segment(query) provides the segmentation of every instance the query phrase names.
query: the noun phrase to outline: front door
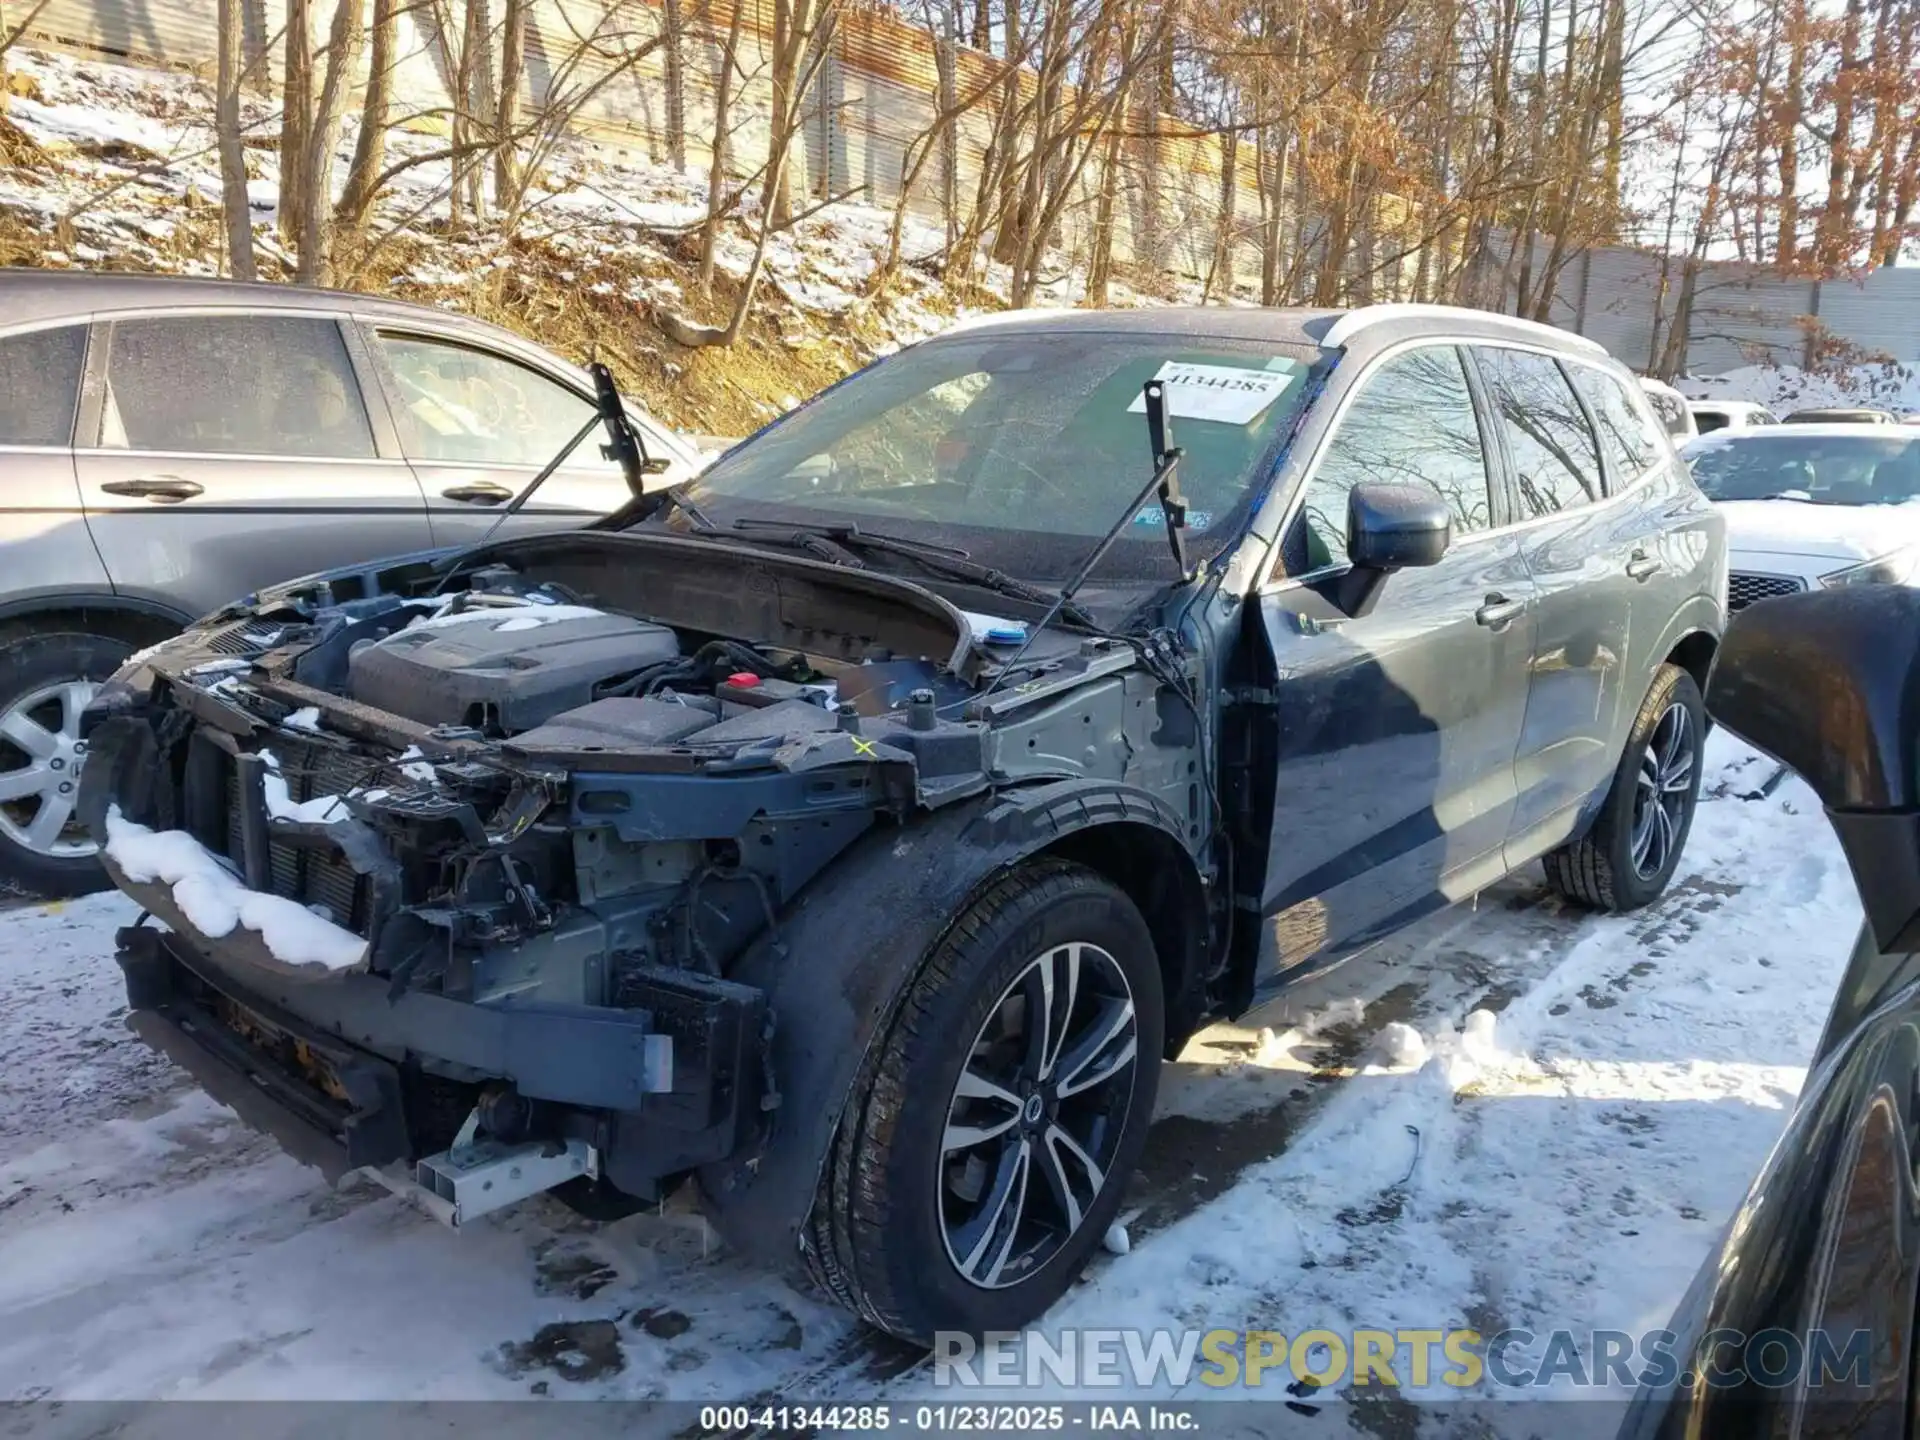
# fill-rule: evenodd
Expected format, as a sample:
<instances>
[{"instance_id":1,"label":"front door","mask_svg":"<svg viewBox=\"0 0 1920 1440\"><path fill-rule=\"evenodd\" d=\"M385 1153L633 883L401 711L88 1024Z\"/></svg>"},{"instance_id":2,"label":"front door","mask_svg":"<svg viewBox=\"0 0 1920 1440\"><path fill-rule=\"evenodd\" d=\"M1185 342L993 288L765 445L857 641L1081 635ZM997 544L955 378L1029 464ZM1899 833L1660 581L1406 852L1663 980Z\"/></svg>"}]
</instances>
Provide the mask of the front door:
<instances>
[{"instance_id":1,"label":"front door","mask_svg":"<svg viewBox=\"0 0 1920 1440\"><path fill-rule=\"evenodd\" d=\"M96 325L93 344L103 348L104 364L92 368L75 465L89 530L116 590L195 614L205 613L261 587L317 571L427 548L432 544L419 485L402 458L380 455L338 321L328 316L227 313L120 319Z\"/></svg>"},{"instance_id":2,"label":"front door","mask_svg":"<svg viewBox=\"0 0 1920 1440\"><path fill-rule=\"evenodd\" d=\"M1460 351L1435 344L1397 353L1367 375L1307 474L1305 497L1285 546L1296 575L1274 582L1258 598L1258 613L1271 666L1275 799L1261 908L1274 933L1262 967L1269 979L1367 943L1417 913L1476 890L1496 875L1514 801L1513 761L1526 700L1534 589L1514 538L1495 529L1505 517ZM1345 518L1350 489L1368 480L1427 485L1448 501L1455 520L1450 550L1437 565L1387 575L1364 614L1345 615L1332 602L1337 580L1347 572Z\"/></svg>"}]
</instances>

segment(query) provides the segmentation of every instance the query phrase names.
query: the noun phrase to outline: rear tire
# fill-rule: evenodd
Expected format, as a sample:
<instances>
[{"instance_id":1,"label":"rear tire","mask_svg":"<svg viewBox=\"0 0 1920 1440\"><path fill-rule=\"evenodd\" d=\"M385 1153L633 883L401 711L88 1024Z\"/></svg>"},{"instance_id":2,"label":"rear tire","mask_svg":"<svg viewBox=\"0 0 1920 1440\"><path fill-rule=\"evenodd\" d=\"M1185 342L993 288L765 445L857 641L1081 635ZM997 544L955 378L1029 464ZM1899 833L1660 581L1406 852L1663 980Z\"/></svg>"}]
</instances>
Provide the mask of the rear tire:
<instances>
[{"instance_id":1,"label":"rear tire","mask_svg":"<svg viewBox=\"0 0 1920 1440\"><path fill-rule=\"evenodd\" d=\"M1706 721L1698 685L1688 672L1675 664L1662 664L1637 714L1611 786L1597 819L1584 836L1544 857L1548 882L1564 897L1593 909L1619 914L1641 908L1661 896L1678 865L1697 805Z\"/></svg>"},{"instance_id":2,"label":"rear tire","mask_svg":"<svg viewBox=\"0 0 1920 1440\"><path fill-rule=\"evenodd\" d=\"M1151 1122L1164 1029L1162 981L1151 935L1133 902L1106 879L1078 865L1044 859L996 881L963 911L923 963L855 1082L807 1221L803 1249L815 1279L844 1306L898 1337L926 1345L938 1331L1015 1329L1038 1317L1068 1289L1114 1219ZM1038 1036L1026 1019L1044 1011L1050 1023Z\"/></svg>"},{"instance_id":3,"label":"rear tire","mask_svg":"<svg viewBox=\"0 0 1920 1440\"><path fill-rule=\"evenodd\" d=\"M120 638L79 632L0 636L0 878L47 899L75 896L106 888L108 881L80 821L76 804L84 747L75 750L79 712L97 685L114 675L135 648ZM55 829L63 808L69 818Z\"/></svg>"}]
</instances>

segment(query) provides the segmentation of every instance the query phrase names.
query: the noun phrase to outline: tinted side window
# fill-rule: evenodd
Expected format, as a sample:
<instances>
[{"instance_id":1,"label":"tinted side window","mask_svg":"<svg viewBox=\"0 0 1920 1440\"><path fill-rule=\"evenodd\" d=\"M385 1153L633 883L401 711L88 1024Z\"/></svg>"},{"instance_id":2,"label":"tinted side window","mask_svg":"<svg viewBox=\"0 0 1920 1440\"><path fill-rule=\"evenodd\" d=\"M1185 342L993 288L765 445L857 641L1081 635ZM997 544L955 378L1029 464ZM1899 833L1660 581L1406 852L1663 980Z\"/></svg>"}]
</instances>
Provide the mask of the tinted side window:
<instances>
[{"instance_id":1,"label":"tinted side window","mask_svg":"<svg viewBox=\"0 0 1920 1440\"><path fill-rule=\"evenodd\" d=\"M1322 455L1306 493L1303 510L1307 570L1346 559L1347 496L1355 485L1371 481L1428 485L1440 494L1453 510L1456 535L1490 528L1490 497L1484 447L1459 351L1449 345L1407 352L1388 361L1366 379Z\"/></svg>"},{"instance_id":2,"label":"tinted side window","mask_svg":"<svg viewBox=\"0 0 1920 1440\"><path fill-rule=\"evenodd\" d=\"M46 446L67 446L70 442L85 351L86 330L83 326L67 326L0 339L0 444Z\"/></svg>"},{"instance_id":3,"label":"tinted side window","mask_svg":"<svg viewBox=\"0 0 1920 1440\"><path fill-rule=\"evenodd\" d=\"M1634 403L1624 384L1615 375L1578 363L1569 367L1577 388L1586 401L1597 425L1602 447L1612 471L1616 489L1632 481L1657 461L1660 451L1641 410ZM1698 418L1703 433L1709 427L1707 415ZM1715 424L1725 424L1724 416L1715 418Z\"/></svg>"},{"instance_id":4,"label":"tinted side window","mask_svg":"<svg viewBox=\"0 0 1920 1440\"><path fill-rule=\"evenodd\" d=\"M481 463L538 467L547 464L593 415L593 407L577 393L515 362L490 353L417 337L384 334L379 341L396 380L409 425L408 452L414 458L431 462L462 464ZM617 467L601 456L595 436L590 434L571 454L571 466L603 466L617 473Z\"/></svg>"},{"instance_id":5,"label":"tinted side window","mask_svg":"<svg viewBox=\"0 0 1920 1440\"><path fill-rule=\"evenodd\" d=\"M1688 412L1682 400L1664 390L1643 390L1644 397L1661 419L1670 435L1678 438L1688 436Z\"/></svg>"},{"instance_id":6,"label":"tinted side window","mask_svg":"<svg viewBox=\"0 0 1920 1440\"><path fill-rule=\"evenodd\" d=\"M1603 492L1597 446L1587 421L1555 360L1546 354L1504 348L1475 347L1500 415L1514 467L1520 508L1516 519L1524 520L1563 511L1600 498Z\"/></svg>"},{"instance_id":7,"label":"tinted side window","mask_svg":"<svg viewBox=\"0 0 1920 1440\"><path fill-rule=\"evenodd\" d=\"M101 445L117 449L369 459L376 453L366 410L337 324L321 317L258 316L202 316L115 322L111 331Z\"/></svg>"}]
</instances>

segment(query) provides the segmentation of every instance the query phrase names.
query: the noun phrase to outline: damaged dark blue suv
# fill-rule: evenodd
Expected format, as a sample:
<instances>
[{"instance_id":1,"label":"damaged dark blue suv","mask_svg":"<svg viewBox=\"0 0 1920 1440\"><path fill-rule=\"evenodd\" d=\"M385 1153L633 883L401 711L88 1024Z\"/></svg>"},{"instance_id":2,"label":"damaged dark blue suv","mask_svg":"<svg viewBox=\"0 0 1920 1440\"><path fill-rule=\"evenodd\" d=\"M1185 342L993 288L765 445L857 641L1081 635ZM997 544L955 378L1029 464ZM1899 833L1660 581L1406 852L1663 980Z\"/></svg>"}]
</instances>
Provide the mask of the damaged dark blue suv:
<instances>
[{"instance_id":1,"label":"damaged dark blue suv","mask_svg":"<svg viewBox=\"0 0 1920 1440\"><path fill-rule=\"evenodd\" d=\"M1194 1031L1539 857L1567 896L1616 911L1652 900L1674 874L1698 794L1703 681L1724 619L1724 536L1626 371L1579 338L1478 311L1385 306L1360 311L1172 310L1006 317L912 347L831 389L670 492L643 494L599 525L305 579L231 607L127 665L90 712L82 806L113 879L157 920L120 936L134 1026L250 1120L326 1169L378 1166L455 1224L542 1189L594 1213L648 1201L688 1182L729 1241L772 1262L801 1263L840 1301L899 1336L1019 1326L1061 1294L1114 1215L1149 1128L1159 1065Z\"/></svg>"}]
</instances>

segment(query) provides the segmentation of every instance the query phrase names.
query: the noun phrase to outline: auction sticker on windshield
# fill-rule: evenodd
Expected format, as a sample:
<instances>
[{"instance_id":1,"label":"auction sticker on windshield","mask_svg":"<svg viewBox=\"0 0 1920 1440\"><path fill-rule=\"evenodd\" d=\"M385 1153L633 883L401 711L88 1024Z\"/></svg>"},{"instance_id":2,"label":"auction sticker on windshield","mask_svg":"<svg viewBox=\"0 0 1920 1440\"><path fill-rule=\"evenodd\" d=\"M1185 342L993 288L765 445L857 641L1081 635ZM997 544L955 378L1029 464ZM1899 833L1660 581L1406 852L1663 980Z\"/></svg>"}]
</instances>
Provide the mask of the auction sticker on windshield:
<instances>
[{"instance_id":1,"label":"auction sticker on windshield","mask_svg":"<svg viewBox=\"0 0 1920 1440\"><path fill-rule=\"evenodd\" d=\"M1169 361L1161 365L1154 378L1164 382L1170 413L1175 417L1242 425L1250 423L1282 395L1295 378L1299 367L1292 361L1275 361L1282 368L1260 369L1198 363ZM1145 394L1134 396L1128 413L1145 413Z\"/></svg>"}]
</instances>

